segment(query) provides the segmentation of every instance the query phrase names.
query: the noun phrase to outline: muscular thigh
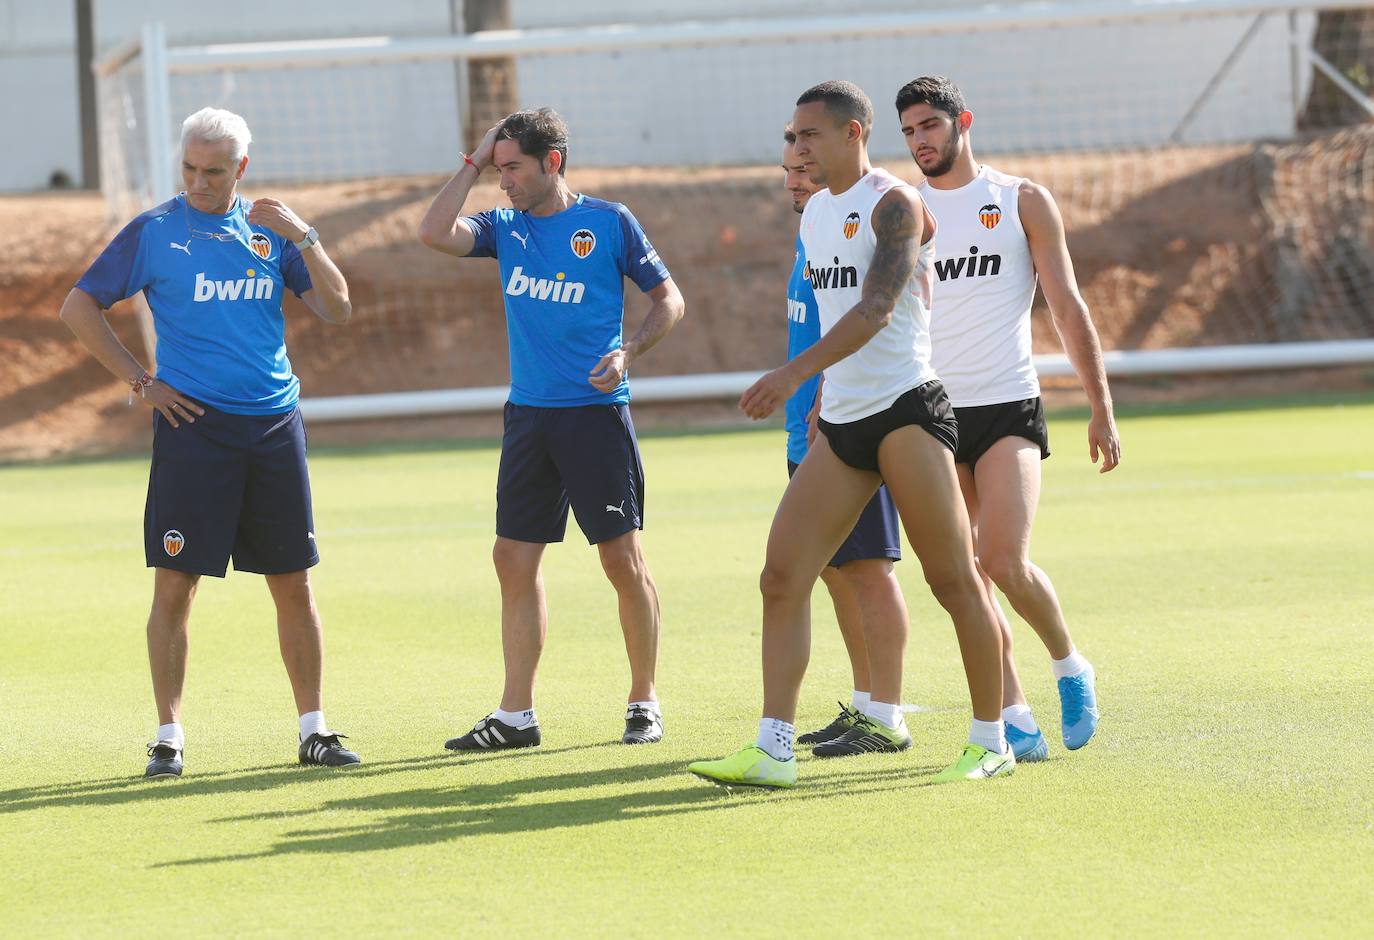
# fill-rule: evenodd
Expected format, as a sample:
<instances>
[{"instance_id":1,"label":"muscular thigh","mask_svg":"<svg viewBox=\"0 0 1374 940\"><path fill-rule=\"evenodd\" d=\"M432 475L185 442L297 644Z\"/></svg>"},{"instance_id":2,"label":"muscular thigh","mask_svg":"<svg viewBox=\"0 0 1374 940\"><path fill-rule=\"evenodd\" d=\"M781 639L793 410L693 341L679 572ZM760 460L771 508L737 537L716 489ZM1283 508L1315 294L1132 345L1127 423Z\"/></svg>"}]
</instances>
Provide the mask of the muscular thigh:
<instances>
[{"instance_id":1,"label":"muscular thigh","mask_svg":"<svg viewBox=\"0 0 1374 940\"><path fill-rule=\"evenodd\" d=\"M973 554L970 522L950 449L919 426L901 427L886 436L879 449L879 461L884 480L896 503L906 534L928 578L973 570Z\"/></svg>"},{"instance_id":2,"label":"muscular thigh","mask_svg":"<svg viewBox=\"0 0 1374 940\"><path fill-rule=\"evenodd\" d=\"M855 525L864 507L877 490L881 480L878 474L848 466L835 455L824 437L819 435L792 477L775 514L768 541L767 560L770 567L803 572L813 581Z\"/></svg>"},{"instance_id":3,"label":"muscular thigh","mask_svg":"<svg viewBox=\"0 0 1374 940\"><path fill-rule=\"evenodd\" d=\"M980 554L1024 556L1028 551L1031 530L1038 502L1041 483L1041 450L1036 443L1021 437L1005 437L994 444L978 461L974 473L980 516L978 541Z\"/></svg>"}]
</instances>

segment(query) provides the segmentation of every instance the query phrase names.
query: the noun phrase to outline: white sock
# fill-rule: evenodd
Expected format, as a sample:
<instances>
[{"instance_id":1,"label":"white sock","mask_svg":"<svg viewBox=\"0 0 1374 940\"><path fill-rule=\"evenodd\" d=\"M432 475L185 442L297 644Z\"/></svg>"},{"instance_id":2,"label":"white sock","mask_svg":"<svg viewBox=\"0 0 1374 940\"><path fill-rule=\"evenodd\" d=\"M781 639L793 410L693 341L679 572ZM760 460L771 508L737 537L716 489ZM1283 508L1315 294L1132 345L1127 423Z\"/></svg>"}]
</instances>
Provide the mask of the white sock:
<instances>
[{"instance_id":1,"label":"white sock","mask_svg":"<svg viewBox=\"0 0 1374 940\"><path fill-rule=\"evenodd\" d=\"M870 701L865 711L866 716L878 722L888 728L893 729L900 727L903 722L903 715L901 705L874 701Z\"/></svg>"},{"instance_id":2,"label":"white sock","mask_svg":"<svg viewBox=\"0 0 1374 940\"><path fill-rule=\"evenodd\" d=\"M1057 679L1079 675L1091 669L1091 663L1075 648L1062 660L1052 660L1053 676Z\"/></svg>"},{"instance_id":3,"label":"white sock","mask_svg":"<svg viewBox=\"0 0 1374 940\"><path fill-rule=\"evenodd\" d=\"M639 707L647 709L660 718L662 717L660 703L656 700L649 700L645 701L633 701L628 703L627 708L627 713L630 708Z\"/></svg>"},{"instance_id":4,"label":"white sock","mask_svg":"<svg viewBox=\"0 0 1374 940\"><path fill-rule=\"evenodd\" d=\"M1036 733L1039 729L1029 706L1025 704L1016 704L1005 707L1002 711L1002 718L1005 724L1013 725L1023 732L1030 734Z\"/></svg>"},{"instance_id":5,"label":"white sock","mask_svg":"<svg viewBox=\"0 0 1374 940\"><path fill-rule=\"evenodd\" d=\"M157 730L156 741L160 742L165 741L171 741L178 750L184 750L184 732L180 722L174 722L169 724L160 725Z\"/></svg>"},{"instance_id":6,"label":"white sock","mask_svg":"<svg viewBox=\"0 0 1374 940\"><path fill-rule=\"evenodd\" d=\"M796 733L794 725L777 719L763 718L760 722L756 745L776 760L786 761L793 759L793 746Z\"/></svg>"},{"instance_id":7,"label":"white sock","mask_svg":"<svg viewBox=\"0 0 1374 940\"><path fill-rule=\"evenodd\" d=\"M870 692L866 691L853 690L851 694L851 708L860 712L864 712L871 700L871 696Z\"/></svg>"},{"instance_id":8,"label":"white sock","mask_svg":"<svg viewBox=\"0 0 1374 940\"><path fill-rule=\"evenodd\" d=\"M312 711L299 716L299 728L300 740L304 741L312 734L319 734L323 735L328 733L323 711Z\"/></svg>"},{"instance_id":9,"label":"white sock","mask_svg":"<svg viewBox=\"0 0 1374 940\"><path fill-rule=\"evenodd\" d=\"M518 711L506 711L498 707L492 714L492 717L511 727L522 729L537 723L535 713L533 709Z\"/></svg>"},{"instance_id":10,"label":"white sock","mask_svg":"<svg viewBox=\"0 0 1374 940\"><path fill-rule=\"evenodd\" d=\"M971 722L969 738L970 743L978 745L999 754L1005 754L1007 750L1003 721L999 719L991 722L983 721L974 718Z\"/></svg>"}]
</instances>

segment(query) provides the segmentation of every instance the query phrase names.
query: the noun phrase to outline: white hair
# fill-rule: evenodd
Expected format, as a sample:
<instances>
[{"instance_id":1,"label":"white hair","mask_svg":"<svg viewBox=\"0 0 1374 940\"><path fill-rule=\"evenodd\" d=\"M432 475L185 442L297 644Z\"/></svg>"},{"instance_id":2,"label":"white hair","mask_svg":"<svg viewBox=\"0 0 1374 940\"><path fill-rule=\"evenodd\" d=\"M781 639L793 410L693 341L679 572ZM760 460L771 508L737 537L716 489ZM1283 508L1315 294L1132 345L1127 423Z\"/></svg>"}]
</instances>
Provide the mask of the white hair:
<instances>
[{"instance_id":1,"label":"white hair","mask_svg":"<svg viewBox=\"0 0 1374 940\"><path fill-rule=\"evenodd\" d=\"M182 126L181 147L184 152L187 141L193 139L211 143L228 140L233 142L233 159L236 163L247 153L252 136L244 118L228 110L206 107L187 117Z\"/></svg>"}]
</instances>

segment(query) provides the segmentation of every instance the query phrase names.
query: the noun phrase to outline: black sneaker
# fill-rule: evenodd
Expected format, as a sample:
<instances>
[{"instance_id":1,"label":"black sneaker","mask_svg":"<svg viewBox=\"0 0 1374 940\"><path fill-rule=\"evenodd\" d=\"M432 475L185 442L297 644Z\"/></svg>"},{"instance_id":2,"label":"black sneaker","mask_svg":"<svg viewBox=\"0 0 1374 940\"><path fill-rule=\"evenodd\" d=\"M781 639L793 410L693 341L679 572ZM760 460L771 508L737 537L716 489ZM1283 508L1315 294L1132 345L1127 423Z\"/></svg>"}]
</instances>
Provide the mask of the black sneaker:
<instances>
[{"instance_id":1,"label":"black sneaker","mask_svg":"<svg viewBox=\"0 0 1374 940\"><path fill-rule=\"evenodd\" d=\"M165 779L181 777L183 767L183 751L170 741L158 741L148 745L148 755L150 759L145 767L145 779Z\"/></svg>"},{"instance_id":2,"label":"black sneaker","mask_svg":"<svg viewBox=\"0 0 1374 940\"><path fill-rule=\"evenodd\" d=\"M359 755L345 748L339 740L347 736L332 732L327 734L313 733L301 743L299 749L299 764L333 767L346 767L356 765L361 762Z\"/></svg>"},{"instance_id":3,"label":"black sneaker","mask_svg":"<svg viewBox=\"0 0 1374 940\"><path fill-rule=\"evenodd\" d=\"M890 753L902 751L911 747L912 740L904 721L899 728L890 729L861 714L856 714L853 725L839 737L816 746L812 753L818 757L835 757L852 756L869 753Z\"/></svg>"},{"instance_id":4,"label":"black sneaker","mask_svg":"<svg viewBox=\"0 0 1374 940\"><path fill-rule=\"evenodd\" d=\"M519 748L540 746L541 734L539 724L535 721L523 728L515 728L489 715L477 722L473 729L463 736L446 741L444 747L449 750L474 750Z\"/></svg>"},{"instance_id":5,"label":"black sneaker","mask_svg":"<svg viewBox=\"0 0 1374 940\"><path fill-rule=\"evenodd\" d=\"M663 738L663 728L661 715L650 709L640 706L630 706L627 711L625 722L625 730L621 741L625 744L643 744L656 743Z\"/></svg>"},{"instance_id":6,"label":"black sneaker","mask_svg":"<svg viewBox=\"0 0 1374 940\"><path fill-rule=\"evenodd\" d=\"M838 738L853 727L856 719L860 717L860 713L841 703L837 703L840 707L840 712L837 718L824 728L800 735L797 739L797 745L818 745Z\"/></svg>"}]
</instances>

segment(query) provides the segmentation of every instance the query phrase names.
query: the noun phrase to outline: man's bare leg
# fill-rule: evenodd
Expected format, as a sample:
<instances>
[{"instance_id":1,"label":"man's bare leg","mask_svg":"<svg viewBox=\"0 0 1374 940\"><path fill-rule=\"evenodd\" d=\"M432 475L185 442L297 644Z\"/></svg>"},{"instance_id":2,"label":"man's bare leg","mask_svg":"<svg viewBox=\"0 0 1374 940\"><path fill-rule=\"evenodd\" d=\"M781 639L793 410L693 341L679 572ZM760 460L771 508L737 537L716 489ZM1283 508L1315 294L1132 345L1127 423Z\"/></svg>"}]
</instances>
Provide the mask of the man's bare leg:
<instances>
[{"instance_id":1,"label":"man's bare leg","mask_svg":"<svg viewBox=\"0 0 1374 940\"><path fill-rule=\"evenodd\" d=\"M322 711L323 630L307 570L264 577L276 608L279 644L282 657L291 684L298 716Z\"/></svg>"},{"instance_id":2,"label":"man's bare leg","mask_svg":"<svg viewBox=\"0 0 1374 940\"><path fill-rule=\"evenodd\" d=\"M189 614L200 576L163 568L156 568L153 600L147 625L147 643L153 689L159 724L165 726L180 723L181 702L187 666L189 642Z\"/></svg>"},{"instance_id":3,"label":"man's bare leg","mask_svg":"<svg viewBox=\"0 0 1374 940\"><path fill-rule=\"evenodd\" d=\"M502 602L502 641L505 670L505 683L500 705L501 711L512 712L532 710L535 678L547 631L547 611L540 565L545 546L541 543L523 542L498 536L493 549L493 561L500 585Z\"/></svg>"},{"instance_id":4,"label":"man's bare leg","mask_svg":"<svg viewBox=\"0 0 1374 940\"><path fill-rule=\"evenodd\" d=\"M867 647L864 640L863 615L856 587L842 569L826 565L820 575L830 595L840 633L850 662L853 682L852 689L867 696L870 691L870 678Z\"/></svg>"},{"instance_id":5,"label":"man's bare leg","mask_svg":"<svg viewBox=\"0 0 1374 940\"><path fill-rule=\"evenodd\" d=\"M763 602L763 627L764 717L793 724L801 685L809 658L810 636L810 593L821 571L856 522L863 508L881 482L877 474L850 468L834 455L824 437L819 435L788 485L772 522L760 585Z\"/></svg>"},{"instance_id":6,"label":"man's bare leg","mask_svg":"<svg viewBox=\"0 0 1374 940\"><path fill-rule=\"evenodd\" d=\"M1029 555L1030 536L1041 487L1041 454L1037 444L1019 437L1007 437L998 441L977 462L974 474L981 508L977 554L981 564L997 587L1005 594L1015 610L1038 634L1053 659L1064 659L1074 648L1058 598L1047 575L1031 562Z\"/></svg>"},{"instance_id":7,"label":"man's bare leg","mask_svg":"<svg viewBox=\"0 0 1374 940\"><path fill-rule=\"evenodd\" d=\"M901 705L904 659L909 626L908 612L890 558L854 560L844 565L840 571L852 586L860 607L862 631L870 681L870 701Z\"/></svg>"},{"instance_id":8,"label":"man's bare leg","mask_svg":"<svg viewBox=\"0 0 1374 940\"><path fill-rule=\"evenodd\" d=\"M631 672L630 702L656 702L655 673L661 622L660 604L656 588L644 558L638 530L632 530L620 536L597 545L603 570L617 593L619 615Z\"/></svg>"},{"instance_id":9,"label":"man's bare leg","mask_svg":"<svg viewBox=\"0 0 1374 940\"><path fill-rule=\"evenodd\" d=\"M1002 633L1003 647L1003 711L1006 718L1006 709L1027 705L1014 660L1014 642L1010 624L996 594L994 583L978 563L977 569ZM979 522L980 504L973 471L967 464L957 464L956 468L966 507L968 511L976 552L979 544Z\"/></svg>"},{"instance_id":10,"label":"man's bare leg","mask_svg":"<svg viewBox=\"0 0 1374 940\"><path fill-rule=\"evenodd\" d=\"M906 532L933 594L954 622L970 692L974 718L980 722L1000 724L1002 693L1002 637L996 618L975 567L969 516L964 508L952 456L948 449L920 427L912 425L890 432L879 447L879 463Z\"/></svg>"},{"instance_id":11,"label":"man's bare leg","mask_svg":"<svg viewBox=\"0 0 1374 940\"><path fill-rule=\"evenodd\" d=\"M997 442L977 463L974 476L980 500L982 521L978 539L980 562L1020 616L1030 624L1049 651L1061 702L1062 737L1068 749L1083 747L1095 734L1098 718L1092 666L1074 647L1057 595L1047 575L1029 560L1030 535L1040 491L1041 456L1038 444L1018 437L1008 437ZM1037 727L1022 698L1008 709L1008 720L1014 720L1024 732Z\"/></svg>"}]
</instances>

